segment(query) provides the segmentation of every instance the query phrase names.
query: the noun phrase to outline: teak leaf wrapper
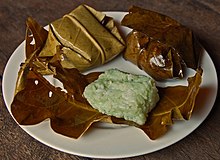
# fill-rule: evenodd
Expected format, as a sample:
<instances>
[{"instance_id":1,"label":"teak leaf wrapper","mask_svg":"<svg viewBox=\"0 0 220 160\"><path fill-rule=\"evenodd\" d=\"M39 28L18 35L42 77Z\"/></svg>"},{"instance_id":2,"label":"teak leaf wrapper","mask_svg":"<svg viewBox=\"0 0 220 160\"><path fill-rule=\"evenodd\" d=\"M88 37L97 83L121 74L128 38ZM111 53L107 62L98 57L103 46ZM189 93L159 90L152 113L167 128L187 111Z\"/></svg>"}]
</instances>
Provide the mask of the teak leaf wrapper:
<instances>
[{"instance_id":1,"label":"teak leaf wrapper","mask_svg":"<svg viewBox=\"0 0 220 160\"><path fill-rule=\"evenodd\" d=\"M46 81L44 78L32 71L27 74L26 86L23 90L17 93L11 106L12 113L15 118L19 124L24 125L32 125L37 124L43 121L49 117L52 129L60 134L75 138L79 138L90 126L93 122L99 121L105 116L100 113L92 108L89 104L78 101L72 98L67 94L63 92L60 88L56 88Z\"/></svg>"},{"instance_id":2,"label":"teak leaf wrapper","mask_svg":"<svg viewBox=\"0 0 220 160\"><path fill-rule=\"evenodd\" d=\"M26 38L26 57L25 62L21 64L16 85L14 98L11 107L11 111L17 122L21 125L32 125L40 123L46 119L50 119L51 128L56 132L63 135L75 138L78 138L84 134L93 123L103 121L118 124L116 123L121 123L135 126L141 129L152 139L156 139L167 132L169 126L173 124L173 119L189 119L193 111L195 104L195 100L199 90L199 86L202 79L202 69L199 68L195 76L188 79L188 86L179 86L163 88L158 88L160 96L160 100L154 110L150 113L147 121L144 125L140 126L132 122L124 121L126 120L108 116L100 113L91 107L82 94L87 85L97 79L101 73L96 72L85 75L81 74L76 68L64 68L61 64L57 55L46 57L39 57L40 52L47 33L43 28L32 19L30 18L27 22L27 30L32 33L31 37L27 35ZM66 92L48 82L43 76L47 71L60 81L66 90ZM31 42L35 38L35 43Z\"/></svg>"},{"instance_id":3,"label":"teak leaf wrapper","mask_svg":"<svg viewBox=\"0 0 220 160\"><path fill-rule=\"evenodd\" d=\"M56 55L56 54L60 56L61 65L65 68L76 68L81 71L101 65L109 61L119 54L123 51L125 47L125 43L120 34L115 24L113 18L109 17L102 13L86 5L80 5L70 13L65 15L61 18L51 23L50 26L48 38L44 47L40 54L40 57L45 57L52 56Z\"/></svg>"},{"instance_id":4,"label":"teak leaf wrapper","mask_svg":"<svg viewBox=\"0 0 220 160\"><path fill-rule=\"evenodd\" d=\"M190 68L197 69L198 57L194 50L194 40L192 31L175 20L167 16L157 13L134 6L129 10L129 14L125 15L121 22L121 24L130 28L134 30L127 36L127 48L124 54L124 58L132 62L137 65L144 70L150 75L157 80L162 80L171 78L176 77L183 78L183 68L185 65Z\"/></svg>"},{"instance_id":5,"label":"teak leaf wrapper","mask_svg":"<svg viewBox=\"0 0 220 160\"><path fill-rule=\"evenodd\" d=\"M49 83L41 74L37 72L35 67L31 65L31 63L34 61L29 60L25 61L29 63L20 68L20 74L23 78L22 88L16 93L13 101L11 105L11 110L13 115L19 124L24 125L32 125L37 124L49 118L50 120L51 126L54 131L63 135L70 136L68 137L78 138L90 127L92 123L99 121L107 116L102 114L96 110L91 107L84 98L81 93L85 86L88 85L89 81L91 82L94 76L99 76L95 73L86 75L86 76L81 75L77 69L71 69L67 70L63 68L56 69L56 77L63 83L65 87L68 91L67 93ZM19 86L16 87L20 88ZM72 90L68 89L71 88Z\"/></svg>"},{"instance_id":6,"label":"teak leaf wrapper","mask_svg":"<svg viewBox=\"0 0 220 160\"><path fill-rule=\"evenodd\" d=\"M192 114L194 108L196 104L195 105L197 95L199 91L201 82L202 80L202 74L203 72L201 68L198 68L196 73L195 76L191 77L188 78L188 86L178 86L162 88L158 88L160 97L160 100L157 105L152 111L150 114L148 119L145 125L139 127L152 139L156 139L161 136L165 134L170 126L173 124L173 120L189 120Z\"/></svg>"}]
</instances>

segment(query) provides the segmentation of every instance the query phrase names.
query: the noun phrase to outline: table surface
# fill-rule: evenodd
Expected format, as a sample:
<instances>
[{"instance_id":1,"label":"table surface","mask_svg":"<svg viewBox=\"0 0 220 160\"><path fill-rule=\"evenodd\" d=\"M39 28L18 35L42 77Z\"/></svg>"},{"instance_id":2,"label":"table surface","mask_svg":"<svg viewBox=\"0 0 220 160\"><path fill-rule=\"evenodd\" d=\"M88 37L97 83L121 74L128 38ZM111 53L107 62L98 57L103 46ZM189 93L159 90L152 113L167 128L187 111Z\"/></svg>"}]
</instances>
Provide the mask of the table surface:
<instances>
[{"instance_id":1,"label":"table surface","mask_svg":"<svg viewBox=\"0 0 220 160\"><path fill-rule=\"evenodd\" d=\"M52 0L39 0L35 1L27 0L0 0L0 67L1 81L2 81L4 68L9 58L18 45L24 40L25 30L25 21L28 16L34 17L40 24L45 25L67 13L82 3L87 4L101 11L126 11L132 5L140 6L147 9L152 10L168 15L173 18L192 29L197 36L204 47L208 52L213 60L219 77L220 69L220 0L187 0L183 1L171 0L142 0L138 1L132 0L119 0L121 1L111 0L106 1L100 0L77 0L73 1L69 0L56 1ZM153 153L136 157L128 158L126 159L140 160L144 159L148 160L159 159L159 158L166 159L220 159L220 101L218 97L211 112L204 122L192 133L180 141L168 147ZM75 160L94 159L92 158L81 157L61 152L51 148L37 141L21 129L12 118L7 110L2 96L1 95L0 110L0 155L1 159L13 160L16 159L37 159Z\"/></svg>"}]
</instances>

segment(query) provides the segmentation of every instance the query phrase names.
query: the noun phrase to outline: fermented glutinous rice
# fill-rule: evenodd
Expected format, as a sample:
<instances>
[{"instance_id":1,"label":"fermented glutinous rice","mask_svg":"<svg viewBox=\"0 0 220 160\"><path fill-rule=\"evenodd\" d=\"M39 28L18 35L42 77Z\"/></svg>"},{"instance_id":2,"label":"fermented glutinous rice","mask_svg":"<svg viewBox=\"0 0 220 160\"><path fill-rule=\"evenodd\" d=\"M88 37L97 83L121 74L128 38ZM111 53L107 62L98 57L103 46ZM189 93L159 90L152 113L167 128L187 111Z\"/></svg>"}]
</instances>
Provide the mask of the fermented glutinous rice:
<instances>
[{"instance_id":1,"label":"fermented glutinous rice","mask_svg":"<svg viewBox=\"0 0 220 160\"><path fill-rule=\"evenodd\" d=\"M85 88L84 95L93 108L99 110L99 112L112 116L135 122L140 125L143 125L146 121L148 113L155 107L159 99L158 91L155 85L155 81L151 78L146 76L140 75L135 75L123 72L116 69L110 69L101 74L97 80L90 84Z\"/></svg>"}]
</instances>

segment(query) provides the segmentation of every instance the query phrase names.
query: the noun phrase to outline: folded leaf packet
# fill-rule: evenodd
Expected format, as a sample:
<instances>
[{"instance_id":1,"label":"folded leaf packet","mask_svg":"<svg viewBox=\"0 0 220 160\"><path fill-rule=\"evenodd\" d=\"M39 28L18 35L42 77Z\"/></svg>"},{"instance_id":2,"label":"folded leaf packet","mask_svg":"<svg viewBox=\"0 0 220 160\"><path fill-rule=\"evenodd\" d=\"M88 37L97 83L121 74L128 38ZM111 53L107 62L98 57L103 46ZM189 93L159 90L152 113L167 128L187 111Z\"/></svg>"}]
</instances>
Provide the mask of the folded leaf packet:
<instances>
[{"instance_id":1,"label":"folded leaf packet","mask_svg":"<svg viewBox=\"0 0 220 160\"><path fill-rule=\"evenodd\" d=\"M122 20L121 24L130 28L134 30L127 36L127 48L124 54L124 58L128 60L137 65L141 69L145 71L155 79L160 80L168 79L176 77L182 78L183 76L184 66L195 69L197 68L197 56L194 50L193 39L193 35L192 31L175 20L167 16L158 13L133 6L129 11L129 13Z\"/></svg>"},{"instance_id":2,"label":"folded leaf packet","mask_svg":"<svg viewBox=\"0 0 220 160\"><path fill-rule=\"evenodd\" d=\"M90 68L101 65L109 61L123 51L125 47L125 43L119 32L119 31L114 22L113 18L107 16L103 13L96 10L86 5L80 5L70 13L65 15L60 19L53 22L49 25L49 30L48 37L46 43L39 56L44 57L56 56L60 59L61 65L65 68L76 68L81 71L84 71Z\"/></svg>"}]
</instances>

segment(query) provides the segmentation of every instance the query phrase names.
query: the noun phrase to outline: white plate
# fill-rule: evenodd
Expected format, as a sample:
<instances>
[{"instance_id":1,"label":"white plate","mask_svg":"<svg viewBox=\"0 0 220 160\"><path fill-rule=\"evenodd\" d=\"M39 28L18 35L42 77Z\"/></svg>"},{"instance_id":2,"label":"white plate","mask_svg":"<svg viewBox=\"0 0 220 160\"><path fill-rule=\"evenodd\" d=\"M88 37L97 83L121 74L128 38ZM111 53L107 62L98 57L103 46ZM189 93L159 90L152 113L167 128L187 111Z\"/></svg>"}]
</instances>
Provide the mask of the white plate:
<instances>
[{"instance_id":1,"label":"white plate","mask_svg":"<svg viewBox=\"0 0 220 160\"><path fill-rule=\"evenodd\" d=\"M29 126L19 126L30 135L39 141L49 146L62 151L76 155L97 158L120 158L136 156L153 152L166 147L180 140L189 134L199 126L204 120L212 109L216 98L218 85L216 70L212 61L207 52L204 50L202 58L201 65L204 71L203 74L203 79L198 97L199 109L195 108L192 118L188 121L175 122L175 123L165 135L158 139L153 141L148 138L142 131L134 127L117 126L107 125L100 125L92 128L78 140L63 136L56 133L49 127L49 121L45 121L37 125ZM24 42L14 51L7 64L3 76L3 94L5 102L10 113L13 118L10 108L11 102L12 104L15 85L20 63L24 61ZM141 74L145 74L145 73L129 62L124 61L120 56L109 63L94 70L102 71L108 68L115 68L132 73ZM110 16L114 17L119 22L125 14L125 12L105 12ZM122 32L129 33L129 28L121 27ZM186 79L185 79L177 83L185 85L187 84ZM192 75L195 73L191 70L189 70L187 75ZM166 85L176 84L173 81L169 81Z\"/></svg>"}]
</instances>

